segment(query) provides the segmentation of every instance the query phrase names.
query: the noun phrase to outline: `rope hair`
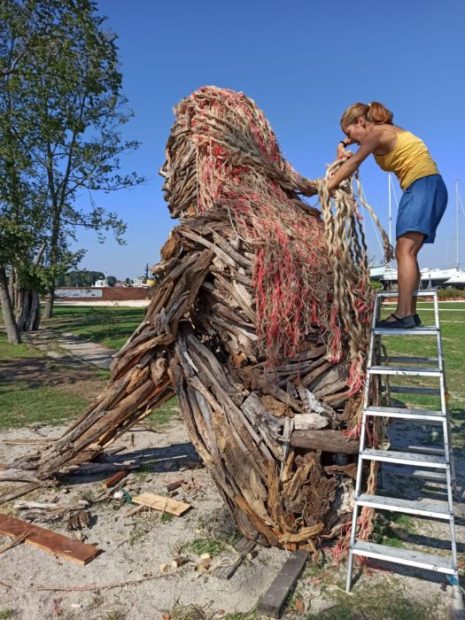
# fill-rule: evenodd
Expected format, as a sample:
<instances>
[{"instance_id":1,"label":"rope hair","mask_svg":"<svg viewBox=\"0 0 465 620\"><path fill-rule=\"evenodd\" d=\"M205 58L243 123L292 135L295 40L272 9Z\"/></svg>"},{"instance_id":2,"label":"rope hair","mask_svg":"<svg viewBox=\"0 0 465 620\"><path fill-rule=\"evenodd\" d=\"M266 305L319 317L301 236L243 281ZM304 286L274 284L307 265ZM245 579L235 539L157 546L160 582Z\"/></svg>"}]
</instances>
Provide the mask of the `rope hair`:
<instances>
[{"instance_id":1,"label":"rope hair","mask_svg":"<svg viewBox=\"0 0 465 620\"><path fill-rule=\"evenodd\" d=\"M385 258L387 263L393 257L393 249L385 232L372 208L365 199L358 175L344 181L330 195L327 188L327 181L342 164L343 160L339 159L328 166L325 178L316 180L325 230L326 241L334 277L334 299L333 304L341 317L344 329L349 339L349 348L353 371L361 376L359 381L363 381L364 363L368 346L370 323L366 316L372 311L360 303L366 291L360 291L360 282L369 282L368 253L358 203L368 210L383 239ZM360 383L356 380L352 385Z\"/></svg>"}]
</instances>

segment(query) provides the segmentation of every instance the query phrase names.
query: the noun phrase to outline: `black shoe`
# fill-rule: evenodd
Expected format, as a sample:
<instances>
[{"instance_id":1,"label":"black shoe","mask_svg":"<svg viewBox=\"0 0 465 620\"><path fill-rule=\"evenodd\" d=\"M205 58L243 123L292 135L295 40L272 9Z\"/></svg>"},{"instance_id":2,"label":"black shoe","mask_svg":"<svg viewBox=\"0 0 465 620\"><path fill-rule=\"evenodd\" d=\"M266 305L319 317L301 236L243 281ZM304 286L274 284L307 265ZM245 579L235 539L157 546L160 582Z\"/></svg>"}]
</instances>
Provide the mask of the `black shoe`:
<instances>
[{"instance_id":1,"label":"black shoe","mask_svg":"<svg viewBox=\"0 0 465 620\"><path fill-rule=\"evenodd\" d=\"M420 318L418 314L414 314L413 317L413 318L415 322L415 326L419 327L422 323Z\"/></svg>"},{"instance_id":2,"label":"black shoe","mask_svg":"<svg viewBox=\"0 0 465 620\"><path fill-rule=\"evenodd\" d=\"M395 320L388 320L388 319L377 321L376 327L398 329L409 329L413 328L417 326L414 316L410 315L405 317L399 317L395 314L391 314L388 318L392 318Z\"/></svg>"}]
</instances>

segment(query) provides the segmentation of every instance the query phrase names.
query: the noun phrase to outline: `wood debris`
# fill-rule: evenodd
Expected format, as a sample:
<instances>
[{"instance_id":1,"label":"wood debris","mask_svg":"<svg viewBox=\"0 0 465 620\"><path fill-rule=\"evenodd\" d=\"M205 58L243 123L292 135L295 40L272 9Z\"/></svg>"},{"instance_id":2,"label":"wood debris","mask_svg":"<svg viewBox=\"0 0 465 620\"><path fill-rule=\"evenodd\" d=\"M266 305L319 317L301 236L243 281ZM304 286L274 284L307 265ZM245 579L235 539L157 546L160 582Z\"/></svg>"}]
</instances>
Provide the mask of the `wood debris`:
<instances>
[{"instance_id":1,"label":"wood debris","mask_svg":"<svg viewBox=\"0 0 465 620\"><path fill-rule=\"evenodd\" d=\"M146 492L138 496L132 498L133 503L142 505L159 511L168 513L177 516L181 516L192 507L190 504L167 497L162 496L147 492Z\"/></svg>"},{"instance_id":2,"label":"wood debris","mask_svg":"<svg viewBox=\"0 0 465 620\"><path fill-rule=\"evenodd\" d=\"M90 511L82 510L70 516L67 523L67 531L79 530L90 527L91 521L91 515Z\"/></svg>"},{"instance_id":3,"label":"wood debris","mask_svg":"<svg viewBox=\"0 0 465 620\"><path fill-rule=\"evenodd\" d=\"M95 546L86 544L54 532L12 517L8 515L0 513L0 533L4 535L11 536L17 538L28 533L24 540L26 543L40 548L51 553L80 564L86 564L98 555L101 551Z\"/></svg>"},{"instance_id":4,"label":"wood debris","mask_svg":"<svg viewBox=\"0 0 465 620\"><path fill-rule=\"evenodd\" d=\"M109 488L113 487L119 482L127 476L129 472L127 470L124 470L116 472L102 483L104 488L108 489Z\"/></svg>"}]
</instances>

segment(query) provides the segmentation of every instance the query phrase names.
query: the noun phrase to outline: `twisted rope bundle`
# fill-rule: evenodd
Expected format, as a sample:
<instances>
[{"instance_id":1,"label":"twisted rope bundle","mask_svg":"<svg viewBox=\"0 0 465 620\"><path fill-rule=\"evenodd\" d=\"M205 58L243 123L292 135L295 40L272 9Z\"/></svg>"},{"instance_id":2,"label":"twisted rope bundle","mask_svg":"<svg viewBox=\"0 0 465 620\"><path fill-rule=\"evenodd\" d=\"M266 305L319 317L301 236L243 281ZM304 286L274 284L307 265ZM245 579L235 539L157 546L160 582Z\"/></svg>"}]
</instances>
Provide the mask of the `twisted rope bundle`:
<instances>
[{"instance_id":1,"label":"twisted rope bundle","mask_svg":"<svg viewBox=\"0 0 465 620\"><path fill-rule=\"evenodd\" d=\"M332 310L333 329L338 330L342 327L348 336L351 363L350 376L350 393L357 393L363 383L365 354L368 348L369 328L372 309L372 294L369 285L369 273L367 247L358 203L368 210L383 238L386 263L392 256L392 249L387 236L373 210L365 199L359 179L356 175L356 191L350 178L334 190L333 196L329 195L326 182L342 164L344 160L338 159L328 167L325 178L318 181L318 190L325 229L326 242L331 261L334 281L334 298ZM334 338L331 354L336 361L341 358L341 338ZM340 316L342 325L338 325L335 317Z\"/></svg>"}]
</instances>

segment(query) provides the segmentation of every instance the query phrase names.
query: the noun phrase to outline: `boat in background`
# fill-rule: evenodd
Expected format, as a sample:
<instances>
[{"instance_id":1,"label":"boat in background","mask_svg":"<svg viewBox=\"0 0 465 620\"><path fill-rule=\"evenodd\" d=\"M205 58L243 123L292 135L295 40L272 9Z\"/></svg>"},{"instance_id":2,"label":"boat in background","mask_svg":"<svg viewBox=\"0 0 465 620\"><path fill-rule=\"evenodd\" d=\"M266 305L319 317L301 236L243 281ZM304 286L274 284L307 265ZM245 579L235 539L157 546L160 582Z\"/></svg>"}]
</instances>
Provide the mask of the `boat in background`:
<instances>
[{"instance_id":1,"label":"boat in background","mask_svg":"<svg viewBox=\"0 0 465 620\"><path fill-rule=\"evenodd\" d=\"M421 285L421 289L426 289L444 286L455 286L459 288L465 287L465 270L458 268L435 269L427 268L420 269ZM375 267L370 269L370 276L372 280L387 284L386 286L397 282L397 269L389 265Z\"/></svg>"}]
</instances>

